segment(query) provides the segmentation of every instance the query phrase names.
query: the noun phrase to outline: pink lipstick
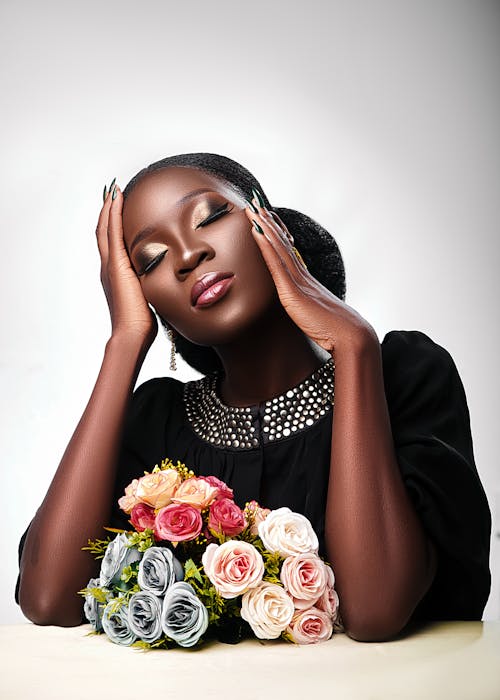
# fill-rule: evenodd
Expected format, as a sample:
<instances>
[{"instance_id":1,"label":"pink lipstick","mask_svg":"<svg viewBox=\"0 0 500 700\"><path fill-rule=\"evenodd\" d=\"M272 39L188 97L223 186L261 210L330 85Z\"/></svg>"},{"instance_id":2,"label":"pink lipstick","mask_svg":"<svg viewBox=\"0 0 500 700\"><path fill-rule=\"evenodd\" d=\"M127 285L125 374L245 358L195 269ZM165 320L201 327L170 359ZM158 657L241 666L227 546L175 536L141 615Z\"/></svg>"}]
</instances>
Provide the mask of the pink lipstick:
<instances>
[{"instance_id":1,"label":"pink lipstick","mask_svg":"<svg viewBox=\"0 0 500 700\"><path fill-rule=\"evenodd\" d=\"M212 272L204 275L194 284L191 293L191 299L193 306L208 306L214 303L224 296L231 285L234 279L233 273L227 272Z\"/></svg>"}]
</instances>

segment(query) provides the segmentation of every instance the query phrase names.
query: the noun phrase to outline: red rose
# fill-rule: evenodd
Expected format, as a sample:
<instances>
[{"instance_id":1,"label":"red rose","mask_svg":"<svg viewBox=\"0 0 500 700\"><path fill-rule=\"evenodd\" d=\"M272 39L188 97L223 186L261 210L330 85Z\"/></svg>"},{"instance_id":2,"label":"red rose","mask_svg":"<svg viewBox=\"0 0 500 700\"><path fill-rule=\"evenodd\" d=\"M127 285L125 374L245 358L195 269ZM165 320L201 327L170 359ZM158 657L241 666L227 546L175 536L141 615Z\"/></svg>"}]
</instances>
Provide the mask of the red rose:
<instances>
[{"instance_id":1,"label":"red rose","mask_svg":"<svg viewBox=\"0 0 500 700\"><path fill-rule=\"evenodd\" d=\"M153 508L141 502L136 504L133 508L130 514L130 520L135 529L140 532L144 531L147 528L154 529L155 521L155 514Z\"/></svg>"},{"instance_id":2,"label":"red rose","mask_svg":"<svg viewBox=\"0 0 500 700\"><path fill-rule=\"evenodd\" d=\"M230 498L223 498L214 502L210 507L208 523L209 529L215 533L219 534L223 534L227 536L234 536L240 534L245 528L248 525L243 512Z\"/></svg>"},{"instance_id":3,"label":"red rose","mask_svg":"<svg viewBox=\"0 0 500 700\"><path fill-rule=\"evenodd\" d=\"M199 510L190 505L182 503L172 503L159 510L156 516L154 528L155 539L176 542L195 539L200 534L203 524L202 518Z\"/></svg>"},{"instance_id":4,"label":"red rose","mask_svg":"<svg viewBox=\"0 0 500 700\"><path fill-rule=\"evenodd\" d=\"M217 501L218 500L225 498L233 499L234 495L233 490L227 486L227 484L216 477L212 475L208 476L198 477L208 482L211 486L216 487L218 490L216 497Z\"/></svg>"}]
</instances>

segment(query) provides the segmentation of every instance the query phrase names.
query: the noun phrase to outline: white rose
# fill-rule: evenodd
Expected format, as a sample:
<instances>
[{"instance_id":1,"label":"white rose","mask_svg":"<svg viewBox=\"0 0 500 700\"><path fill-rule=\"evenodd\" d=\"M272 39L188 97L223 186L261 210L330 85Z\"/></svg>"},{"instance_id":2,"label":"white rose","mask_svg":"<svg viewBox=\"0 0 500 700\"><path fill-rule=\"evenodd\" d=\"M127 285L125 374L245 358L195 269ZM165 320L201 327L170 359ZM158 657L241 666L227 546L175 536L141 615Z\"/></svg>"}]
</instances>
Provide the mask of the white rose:
<instances>
[{"instance_id":1,"label":"white rose","mask_svg":"<svg viewBox=\"0 0 500 700\"><path fill-rule=\"evenodd\" d=\"M242 595L241 617L248 622L254 633L259 639L276 639L289 625L294 614L294 608L293 601L283 588L279 585L264 581L259 586L248 591Z\"/></svg>"},{"instance_id":2,"label":"white rose","mask_svg":"<svg viewBox=\"0 0 500 700\"><path fill-rule=\"evenodd\" d=\"M307 518L301 514L293 512L287 506L272 511L258 527L259 536L267 550L277 552L284 557L310 552L318 553L319 544L317 536Z\"/></svg>"}]
</instances>

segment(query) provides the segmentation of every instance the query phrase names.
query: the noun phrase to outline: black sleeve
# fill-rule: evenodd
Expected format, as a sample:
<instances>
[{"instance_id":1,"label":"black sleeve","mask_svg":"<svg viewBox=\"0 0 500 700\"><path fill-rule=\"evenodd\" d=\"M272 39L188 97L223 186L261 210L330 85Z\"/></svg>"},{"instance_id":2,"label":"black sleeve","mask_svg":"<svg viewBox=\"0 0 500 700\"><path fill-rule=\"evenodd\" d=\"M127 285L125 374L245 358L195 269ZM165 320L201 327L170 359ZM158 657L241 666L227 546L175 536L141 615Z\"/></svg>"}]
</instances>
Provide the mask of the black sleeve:
<instances>
[{"instance_id":1,"label":"black sleeve","mask_svg":"<svg viewBox=\"0 0 500 700\"><path fill-rule=\"evenodd\" d=\"M110 521L101 525L129 529L128 516L119 509L117 499L123 495L125 487L136 477L149 470L165 456L165 425L183 387L182 383L170 377L149 379L134 390L127 413L118 463ZM23 548L31 521L20 539L18 547L18 563L20 567ZM19 604L20 575L18 574L15 590L15 602Z\"/></svg>"},{"instance_id":2,"label":"black sleeve","mask_svg":"<svg viewBox=\"0 0 500 700\"><path fill-rule=\"evenodd\" d=\"M450 353L421 331L390 331L381 342L385 388L397 458L404 482L424 528L436 547L438 558L437 572L431 587L414 612L413 619L456 620L480 620L489 595L491 582L489 559L491 516L486 496L475 465L468 407L463 385Z\"/></svg>"}]
</instances>

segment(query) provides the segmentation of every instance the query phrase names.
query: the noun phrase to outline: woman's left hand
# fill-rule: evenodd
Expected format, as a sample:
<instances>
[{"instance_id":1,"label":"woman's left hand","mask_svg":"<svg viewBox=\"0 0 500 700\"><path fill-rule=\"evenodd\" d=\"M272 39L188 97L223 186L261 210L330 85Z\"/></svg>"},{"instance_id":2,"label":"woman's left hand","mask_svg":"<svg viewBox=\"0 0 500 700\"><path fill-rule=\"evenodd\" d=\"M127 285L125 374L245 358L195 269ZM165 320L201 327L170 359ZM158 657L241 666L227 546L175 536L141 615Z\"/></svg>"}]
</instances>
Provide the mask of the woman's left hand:
<instances>
[{"instance_id":1,"label":"woman's left hand","mask_svg":"<svg viewBox=\"0 0 500 700\"><path fill-rule=\"evenodd\" d=\"M299 259L293 249L293 238L284 223L278 215L261 206L255 195L252 202L257 210L256 214L250 206L244 210L252 224L252 232L272 276L282 305L290 317L305 334L332 355L335 347L352 347L353 343L363 342L368 338L378 340L374 329L360 314L333 294L309 273L304 262ZM262 233L255 227L254 222L260 227Z\"/></svg>"}]
</instances>

